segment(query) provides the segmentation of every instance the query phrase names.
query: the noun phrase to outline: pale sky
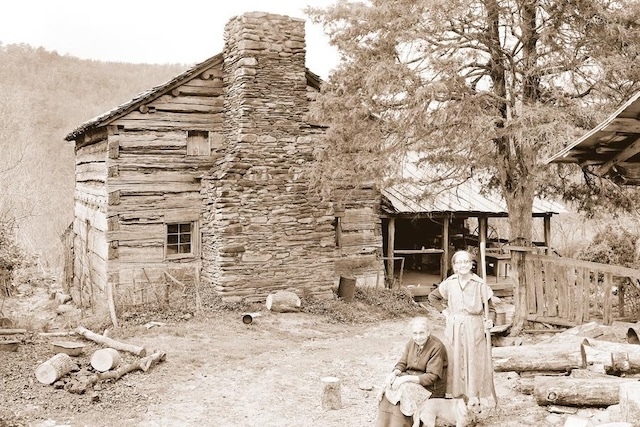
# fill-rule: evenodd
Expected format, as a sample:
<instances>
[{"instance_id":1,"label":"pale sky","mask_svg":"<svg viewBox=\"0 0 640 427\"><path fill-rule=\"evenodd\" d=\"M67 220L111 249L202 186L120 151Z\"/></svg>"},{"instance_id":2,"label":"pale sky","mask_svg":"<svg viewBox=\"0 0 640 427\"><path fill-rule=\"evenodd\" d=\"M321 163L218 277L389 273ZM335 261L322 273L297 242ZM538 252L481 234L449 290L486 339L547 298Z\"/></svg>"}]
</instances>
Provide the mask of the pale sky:
<instances>
[{"instance_id":1,"label":"pale sky","mask_svg":"<svg viewBox=\"0 0 640 427\"><path fill-rule=\"evenodd\" d=\"M86 59L139 63L178 63L190 65L200 62L222 51L224 26L231 17L247 12L260 11L281 14L306 19L303 9L309 5L323 7L334 4L336 0L175 0L170 2L161 0L14 0L0 5L0 43L5 44L22 43ZM307 56L306 66L325 79L338 62L338 52L328 44L328 39L319 26L307 21L306 28Z\"/></svg>"}]
</instances>

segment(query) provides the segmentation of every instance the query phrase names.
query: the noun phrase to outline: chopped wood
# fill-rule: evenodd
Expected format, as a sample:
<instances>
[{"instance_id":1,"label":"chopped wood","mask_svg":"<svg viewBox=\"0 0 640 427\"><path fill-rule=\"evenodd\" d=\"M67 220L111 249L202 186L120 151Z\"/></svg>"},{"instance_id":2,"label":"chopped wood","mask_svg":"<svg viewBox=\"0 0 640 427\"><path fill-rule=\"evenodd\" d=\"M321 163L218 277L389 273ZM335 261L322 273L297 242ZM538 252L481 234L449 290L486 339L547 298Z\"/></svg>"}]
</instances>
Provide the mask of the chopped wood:
<instances>
[{"instance_id":1,"label":"chopped wood","mask_svg":"<svg viewBox=\"0 0 640 427\"><path fill-rule=\"evenodd\" d=\"M98 381L113 380L117 380L128 373L136 370L140 370L146 372L155 364L165 360L166 358L166 353L161 351L156 351L151 354L138 360L138 361L125 365L111 371L97 374Z\"/></svg>"},{"instance_id":2,"label":"chopped wood","mask_svg":"<svg viewBox=\"0 0 640 427\"><path fill-rule=\"evenodd\" d=\"M112 348L106 348L104 349L100 349L94 352L91 358L90 362L92 367L96 370L100 372L104 372L116 368L120 364L121 358L120 354L116 349Z\"/></svg>"},{"instance_id":3,"label":"chopped wood","mask_svg":"<svg viewBox=\"0 0 640 427\"><path fill-rule=\"evenodd\" d=\"M140 357L144 357L146 354L146 348L130 344L120 342L115 340L93 332L79 325L75 330L76 333L86 338L87 339L103 345L109 347L113 348L117 350L125 351Z\"/></svg>"},{"instance_id":4,"label":"chopped wood","mask_svg":"<svg viewBox=\"0 0 640 427\"><path fill-rule=\"evenodd\" d=\"M73 360L70 356L64 353L58 353L38 366L35 371L36 377L41 384L52 384L57 380L68 373L78 368L77 364Z\"/></svg>"},{"instance_id":5,"label":"chopped wood","mask_svg":"<svg viewBox=\"0 0 640 427\"><path fill-rule=\"evenodd\" d=\"M626 382L637 382L637 380L632 380L611 376L599 378L580 379L582 378L536 376L534 380L534 395L539 405L553 405L575 406L602 407L619 404L619 391L620 385Z\"/></svg>"}]
</instances>

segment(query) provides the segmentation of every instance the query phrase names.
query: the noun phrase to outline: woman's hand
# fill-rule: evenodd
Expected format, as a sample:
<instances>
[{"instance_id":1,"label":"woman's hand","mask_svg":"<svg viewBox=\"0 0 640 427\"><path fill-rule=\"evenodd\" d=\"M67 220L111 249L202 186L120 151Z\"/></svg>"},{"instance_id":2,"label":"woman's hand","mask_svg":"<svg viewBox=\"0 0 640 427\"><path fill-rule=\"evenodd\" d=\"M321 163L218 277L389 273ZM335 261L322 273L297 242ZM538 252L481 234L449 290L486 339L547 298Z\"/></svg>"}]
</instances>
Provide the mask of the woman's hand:
<instances>
[{"instance_id":1,"label":"woman's hand","mask_svg":"<svg viewBox=\"0 0 640 427\"><path fill-rule=\"evenodd\" d=\"M386 384L391 385L393 385L401 371L397 369L394 369L388 376L386 380Z\"/></svg>"}]
</instances>

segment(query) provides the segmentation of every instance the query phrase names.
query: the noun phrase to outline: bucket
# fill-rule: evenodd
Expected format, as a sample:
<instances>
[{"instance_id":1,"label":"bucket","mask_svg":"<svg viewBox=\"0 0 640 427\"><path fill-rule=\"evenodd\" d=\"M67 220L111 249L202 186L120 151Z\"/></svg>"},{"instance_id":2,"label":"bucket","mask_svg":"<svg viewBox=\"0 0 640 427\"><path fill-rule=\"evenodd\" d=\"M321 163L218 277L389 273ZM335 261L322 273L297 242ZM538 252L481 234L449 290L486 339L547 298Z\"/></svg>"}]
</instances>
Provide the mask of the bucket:
<instances>
[{"instance_id":1,"label":"bucket","mask_svg":"<svg viewBox=\"0 0 640 427\"><path fill-rule=\"evenodd\" d=\"M496 320L495 324L496 326L505 325L506 323L506 312L501 312L497 311L496 314Z\"/></svg>"},{"instance_id":2,"label":"bucket","mask_svg":"<svg viewBox=\"0 0 640 427\"><path fill-rule=\"evenodd\" d=\"M351 302L354 297L356 285L356 278L342 277L341 275L338 290L338 295L343 301L347 302Z\"/></svg>"}]
</instances>

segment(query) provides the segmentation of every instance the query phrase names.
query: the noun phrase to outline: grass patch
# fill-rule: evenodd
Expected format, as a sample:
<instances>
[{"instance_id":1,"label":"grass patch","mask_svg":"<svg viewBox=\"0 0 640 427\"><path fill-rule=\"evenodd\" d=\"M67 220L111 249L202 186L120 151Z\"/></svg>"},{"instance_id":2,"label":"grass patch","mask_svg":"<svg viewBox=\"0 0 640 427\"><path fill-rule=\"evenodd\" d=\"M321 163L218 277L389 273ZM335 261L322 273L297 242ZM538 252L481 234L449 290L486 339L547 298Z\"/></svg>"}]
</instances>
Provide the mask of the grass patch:
<instances>
[{"instance_id":1,"label":"grass patch","mask_svg":"<svg viewBox=\"0 0 640 427\"><path fill-rule=\"evenodd\" d=\"M410 294L403 288L397 289L375 288L357 287L355 291L353 301L346 302L336 297L332 299L323 299L317 298L310 294L305 294L302 298L302 312L325 316L328 322L353 324L378 322L384 320L402 318L420 314L424 314L424 310L415 302Z\"/></svg>"}]
</instances>

